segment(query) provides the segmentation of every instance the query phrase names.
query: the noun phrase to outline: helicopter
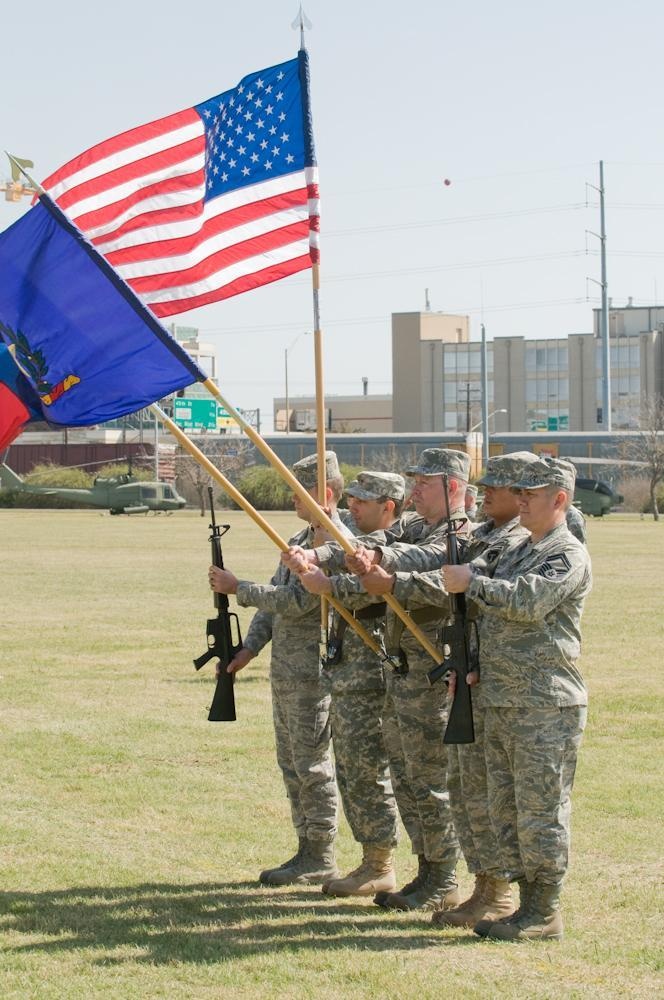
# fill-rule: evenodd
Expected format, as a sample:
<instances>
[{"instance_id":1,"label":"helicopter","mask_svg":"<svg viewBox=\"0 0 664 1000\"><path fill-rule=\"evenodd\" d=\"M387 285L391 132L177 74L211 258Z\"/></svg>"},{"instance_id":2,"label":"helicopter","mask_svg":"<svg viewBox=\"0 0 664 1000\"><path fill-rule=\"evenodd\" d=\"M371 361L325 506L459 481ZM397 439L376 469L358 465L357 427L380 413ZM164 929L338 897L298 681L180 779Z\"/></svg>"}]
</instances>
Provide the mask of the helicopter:
<instances>
[{"instance_id":1,"label":"helicopter","mask_svg":"<svg viewBox=\"0 0 664 1000\"><path fill-rule=\"evenodd\" d=\"M141 481L136 479L132 473L130 464L128 472L112 477L97 476L90 488L41 487L26 483L3 462L0 466L0 484L3 488L25 493L55 496L81 505L95 507L109 510L112 515L157 512L170 512L184 508L187 503L170 484L158 481Z\"/></svg>"}]
</instances>

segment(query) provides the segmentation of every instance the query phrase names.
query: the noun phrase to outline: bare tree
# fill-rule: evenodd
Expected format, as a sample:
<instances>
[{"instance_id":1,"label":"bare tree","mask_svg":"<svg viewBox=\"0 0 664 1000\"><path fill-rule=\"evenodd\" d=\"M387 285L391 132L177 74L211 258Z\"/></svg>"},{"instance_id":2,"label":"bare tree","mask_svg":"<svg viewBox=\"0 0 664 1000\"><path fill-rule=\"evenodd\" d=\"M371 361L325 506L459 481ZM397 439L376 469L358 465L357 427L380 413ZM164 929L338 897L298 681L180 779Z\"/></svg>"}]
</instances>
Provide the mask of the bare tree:
<instances>
[{"instance_id":1,"label":"bare tree","mask_svg":"<svg viewBox=\"0 0 664 1000\"><path fill-rule=\"evenodd\" d=\"M642 464L642 471L648 481L649 491L654 520L659 521L659 512L657 500L657 487L664 479L664 398L660 396L646 398L642 403L640 432L622 442L622 451L626 458Z\"/></svg>"},{"instance_id":2,"label":"bare tree","mask_svg":"<svg viewBox=\"0 0 664 1000\"><path fill-rule=\"evenodd\" d=\"M236 438L230 438L225 440L211 439L197 442L199 448L213 464L231 481L249 465L253 463L254 447L249 442ZM176 457L176 473L179 487L186 499L188 493L194 495L199 506L201 517L206 515L206 493L209 486L213 485L213 479L206 470L187 452L179 447Z\"/></svg>"}]
</instances>

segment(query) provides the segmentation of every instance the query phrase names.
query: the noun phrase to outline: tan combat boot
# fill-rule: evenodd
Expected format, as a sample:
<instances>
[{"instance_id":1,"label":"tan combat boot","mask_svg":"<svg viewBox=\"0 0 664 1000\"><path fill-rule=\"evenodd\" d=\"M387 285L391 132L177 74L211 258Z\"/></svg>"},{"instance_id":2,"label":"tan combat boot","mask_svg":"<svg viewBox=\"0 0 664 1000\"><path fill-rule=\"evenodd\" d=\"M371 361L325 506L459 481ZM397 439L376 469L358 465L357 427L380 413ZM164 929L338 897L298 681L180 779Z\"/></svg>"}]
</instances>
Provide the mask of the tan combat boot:
<instances>
[{"instance_id":1,"label":"tan combat boot","mask_svg":"<svg viewBox=\"0 0 664 1000\"><path fill-rule=\"evenodd\" d=\"M480 919L473 929L475 933L480 936L485 937L492 926L496 923L511 923L519 918L526 909L528 905L531 888L531 884L524 879L520 879L517 884L519 888L519 907L509 915L503 917L498 920L491 918L486 918Z\"/></svg>"},{"instance_id":2,"label":"tan combat boot","mask_svg":"<svg viewBox=\"0 0 664 1000\"><path fill-rule=\"evenodd\" d=\"M388 894L381 906L387 909L409 910L420 909L445 910L457 906L461 901L456 880L454 868L450 869L449 865L436 862L429 862L429 870L423 882L416 888L406 893L404 890Z\"/></svg>"},{"instance_id":3,"label":"tan combat boot","mask_svg":"<svg viewBox=\"0 0 664 1000\"><path fill-rule=\"evenodd\" d=\"M329 895L342 897L351 896L372 896L379 892L393 892L396 888L396 878L394 864L394 851L390 848L382 848L372 845L363 845L363 860L359 866L344 877L328 881L323 886L323 891Z\"/></svg>"},{"instance_id":4,"label":"tan combat boot","mask_svg":"<svg viewBox=\"0 0 664 1000\"><path fill-rule=\"evenodd\" d=\"M268 870L261 873L260 880L264 885L279 886L294 884L320 884L335 878L339 875L336 864L333 844L323 841L305 840L302 845L300 851L288 862L278 868Z\"/></svg>"},{"instance_id":5,"label":"tan combat boot","mask_svg":"<svg viewBox=\"0 0 664 1000\"><path fill-rule=\"evenodd\" d=\"M281 873L284 869L291 868L295 863L299 862L301 856L306 846L306 837L298 837L299 844L298 849L294 856L293 856L281 864L264 870L259 874L259 881L263 884L273 884L272 879L277 873Z\"/></svg>"},{"instance_id":6,"label":"tan combat boot","mask_svg":"<svg viewBox=\"0 0 664 1000\"><path fill-rule=\"evenodd\" d=\"M421 887L427 877L429 870L429 863L423 854L418 854L418 868L417 873L413 879L408 883L404 885L400 892L403 896ZM387 899L393 892L383 890L378 892L374 898L374 903L379 906L384 907Z\"/></svg>"},{"instance_id":7,"label":"tan combat boot","mask_svg":"<svg viewBox=\"0 0 664 1000\"><path fill-rule=\"evenodd\" d=\"M520 915L504 922L493 923L485 935L488 939L517 941L532 940L560 940L563 936L563 923L559 905L560 885L552 884L535 881L530 888L528 904Z\"/></svg>"},{"instance_id":8,"label":"tan combat boot","mask_svg":"<svg viewBox=\"0 0 664 1000\"><path fill-rule=\"evenodd\" d=\"M489 920L495 922L514 913L514 906L508 880L494 878L484 873L477 873L473 894L457 907L447 910L436 910L432 916L432 922L438 925L473 928L481 920Z\"/></svg>"}]
</instances>

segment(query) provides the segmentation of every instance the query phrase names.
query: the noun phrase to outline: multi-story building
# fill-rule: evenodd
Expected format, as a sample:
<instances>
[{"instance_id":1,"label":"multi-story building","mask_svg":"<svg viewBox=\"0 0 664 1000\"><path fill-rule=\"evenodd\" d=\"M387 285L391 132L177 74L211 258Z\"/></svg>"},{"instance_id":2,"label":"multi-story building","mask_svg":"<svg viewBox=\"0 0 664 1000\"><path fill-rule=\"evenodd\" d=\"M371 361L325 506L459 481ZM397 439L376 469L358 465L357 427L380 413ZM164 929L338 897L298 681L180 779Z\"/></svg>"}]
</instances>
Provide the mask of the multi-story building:
<instances>
[{"instance_id":1,"label":"multi-story building","mask_svg":"<svg viewBox=\"0 0 664 1000\"><path fill-rule=\"evenodd\" d=\"M496 338L487 344L488 406L496 432L564 431L596 431L602 429L602 345L599 336L599 310L595 310L594 331L552 339L528 339L522 336ZM392 314L393 390L393 431L398 432L451 432L472 430L481 421L481 343L470 341L468 318L428 312ZM664 307L636 307L631 302L624 308L609 308L612 420L614 430L638 428L643 398L664 394Z\"/></svg>"}]
</instances>

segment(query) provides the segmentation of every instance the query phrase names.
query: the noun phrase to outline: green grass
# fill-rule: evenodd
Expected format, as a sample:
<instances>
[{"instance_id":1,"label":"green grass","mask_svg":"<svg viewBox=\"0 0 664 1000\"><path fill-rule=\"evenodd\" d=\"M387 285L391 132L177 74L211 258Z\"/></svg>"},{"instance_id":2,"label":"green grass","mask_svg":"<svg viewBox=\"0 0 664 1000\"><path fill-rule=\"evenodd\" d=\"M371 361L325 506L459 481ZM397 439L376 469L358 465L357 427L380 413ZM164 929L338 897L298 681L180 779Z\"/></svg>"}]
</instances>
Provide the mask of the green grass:
<instances>
[{"instance_id":1,"label":"green grass","mask_svg":"<svg viewBox=\"0 0 664 1000\"><path fill-rule=\"evenodd\" d=\"M281 779L274 761L266 655L246 669L236 686L237 724L210 724L205 720L213 686L211 666L197 676L190 661L205 649L205 619L213 612L205 574L209 559L206 522L196 516L112 518L92 511L0 511L3 620L0 653L0 997L4 998L80 998L345 997L490 998L654 997L661 994L662 692L664 528L649 521L614 517L589 523L596 585L585 614L583 668L591 690L591 711L574 797L573 861L564 898L567 935L560 945L491 944L463 931L440 933L423 916L381 912L368 901L329 901L316 889L267 890L256 885L257 871L292 852L293 836ZM224 513L232 528L224 547L226 564L242 577L268 579L277 553L242 513ZM338 845L342 866L354 864L358 851L343 823ZM274 513L268 517L284 537L298 527L293 515ZM404 837L399 852L400 875L409 875L413 864Z\"/></svg>"}]
</instances>

